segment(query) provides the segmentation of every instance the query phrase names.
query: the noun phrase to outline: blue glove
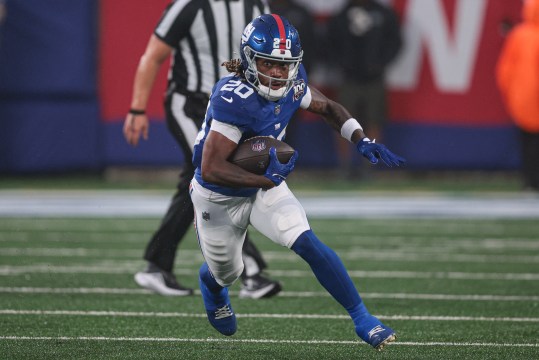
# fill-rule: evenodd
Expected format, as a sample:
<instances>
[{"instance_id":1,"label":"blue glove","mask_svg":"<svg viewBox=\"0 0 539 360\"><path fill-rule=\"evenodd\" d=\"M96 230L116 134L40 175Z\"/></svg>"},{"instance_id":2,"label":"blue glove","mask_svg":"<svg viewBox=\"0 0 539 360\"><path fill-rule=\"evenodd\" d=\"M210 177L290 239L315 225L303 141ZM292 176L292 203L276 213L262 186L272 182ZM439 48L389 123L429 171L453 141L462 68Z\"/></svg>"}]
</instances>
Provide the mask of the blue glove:
<instances>
[{"instance_id":1,"label":"blue glove","mask_svg":"<svg viewBox=\"0 0 539 360\"><path fill-rule=\"evenodd\" d=\"M391 152L387 147L382 144L377 144L373 141L367 138L363 138L357 145L357 150L373 164L377 164L380 157L388 167L403 165L406 161L405 159Z\"/></svg>"},{"instance_id":2,"label":"blue glove","mask_svg":"<svg viewBox=\"0 0 539 360\"><path fill-rule=\"evenodd\" d=\"M277 157L275 147L271 147L269 153L269 164L264 176L273 182L275 186L279 186L286 178L290 173L294 169L295 163L298 157L298 153L296 150L293 155L288 162L289 163L284 164L280 163Z\"/></svg>"}]
</instances>

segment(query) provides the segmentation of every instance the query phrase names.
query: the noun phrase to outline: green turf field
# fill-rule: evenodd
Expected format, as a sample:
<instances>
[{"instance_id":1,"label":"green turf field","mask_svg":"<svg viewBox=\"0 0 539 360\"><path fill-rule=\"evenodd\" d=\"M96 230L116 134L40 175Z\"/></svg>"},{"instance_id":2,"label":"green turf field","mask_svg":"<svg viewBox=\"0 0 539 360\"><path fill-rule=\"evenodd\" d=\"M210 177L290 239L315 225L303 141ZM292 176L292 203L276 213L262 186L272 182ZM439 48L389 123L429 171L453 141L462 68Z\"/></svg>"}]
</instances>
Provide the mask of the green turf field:
<instances>
[{"instance_id":1,"label":"green turf field","mask_svg":"<svg viewBox=\"0 0 539 360\"><path fill-rule=\"evenodd\" d=\"M312 225L320 238L334 248L343 260L371 312L397 331L398 341L379 354L359 341L346 314L317 282L307 266L291 252L272 243L253 232L254 239L270 264L270 275L282 281L285 290L278 297L259 301L237 299L238 283L232 287L232 303L238 316L238 333L228 339L217 333L206 320L200 295L178 298L153 295L137 287L132 275L143 267L141 255L147 240L160 219L152 218L0 218L0 359L362 359L539 359L539 222L535 220L459 220L453 219L313 220ZM175 272L184 284L195 287L197 270L202 261L193 233L181 244Z\"/></svg>"}]
</instances>

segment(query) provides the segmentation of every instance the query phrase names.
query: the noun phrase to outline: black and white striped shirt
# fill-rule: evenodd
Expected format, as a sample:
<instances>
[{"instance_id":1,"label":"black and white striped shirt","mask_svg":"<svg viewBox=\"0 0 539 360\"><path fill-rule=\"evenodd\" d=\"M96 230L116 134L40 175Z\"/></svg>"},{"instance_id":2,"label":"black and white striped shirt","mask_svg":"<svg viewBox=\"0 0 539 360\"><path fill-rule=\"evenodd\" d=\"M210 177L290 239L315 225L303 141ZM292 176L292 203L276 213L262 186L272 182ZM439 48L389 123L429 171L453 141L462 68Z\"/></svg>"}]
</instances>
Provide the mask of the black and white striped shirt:
<instances>
[{"instance_id":1,"label":"black and white striped shirt","mask_svg":"<svg viewBox=\"0 0 539 360\"><path fill-rule=\"evenodd\" d=\"M185 94L196 92L210 93L213 86L218 79L228 74L225 68L221 64L227 60L240 57L239 50L242 32L245 27L252 19L261 14L270 12L265 0L174 0L166 9L153 33L174 49L169 78L169 90Z\"/></svg>"}]
</instances>

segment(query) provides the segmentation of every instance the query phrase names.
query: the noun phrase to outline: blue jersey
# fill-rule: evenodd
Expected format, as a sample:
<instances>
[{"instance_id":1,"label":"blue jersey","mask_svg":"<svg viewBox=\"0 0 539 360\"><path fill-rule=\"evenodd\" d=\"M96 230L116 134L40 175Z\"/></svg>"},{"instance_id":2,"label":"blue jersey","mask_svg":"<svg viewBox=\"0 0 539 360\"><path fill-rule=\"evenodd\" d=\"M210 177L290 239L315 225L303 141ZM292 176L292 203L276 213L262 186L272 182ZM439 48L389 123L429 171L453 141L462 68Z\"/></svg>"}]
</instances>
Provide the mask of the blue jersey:
<instances>
[{"instance_id":1,"label":"blue jersey","mask_svg":"<svg viewBox=\"0 0 539 360\"><path fill-rule=\"evenodd\" d=\"M209 132L213 119L235 126L242 132L240 143L249 138L256 136L270 136L280 140L284 140L286 129L292 116L298 109L304 96L307 92L307 78L303 65L301 65L296 79L293 86L286 96L278 101L270 101L260 96L252 86L237 76L231 76L225 77L218 81L213 88L205 119L196 141L193 152L193 164L196 168L195 173L195 179L206 188L224 195L237 196L252 196L259 188L232 188L221 186L206 182L201 178L201 166L202 154L205 140Z\"/></svg>"}]
</instances>

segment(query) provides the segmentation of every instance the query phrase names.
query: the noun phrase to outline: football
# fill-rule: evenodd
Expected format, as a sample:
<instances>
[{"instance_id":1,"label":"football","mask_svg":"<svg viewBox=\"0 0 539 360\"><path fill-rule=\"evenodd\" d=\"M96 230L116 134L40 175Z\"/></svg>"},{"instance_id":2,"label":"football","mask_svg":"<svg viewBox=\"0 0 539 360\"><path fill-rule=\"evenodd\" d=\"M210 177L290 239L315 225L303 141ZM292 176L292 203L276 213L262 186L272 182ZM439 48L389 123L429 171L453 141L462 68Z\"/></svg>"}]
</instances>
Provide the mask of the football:
<instances>
[{"instance_id":1,"label":"football","mask_svg":"<svg viewBox=\"0 0 539 360\"><path fill-rule=\"evenodd\" d=\"M275 147L278 160L282 163L287 163L293 155L295 150L289 145L284 142L268 136L257 136L246 140L239 145L229 159L229 161L249 172L260 175L264 174L269 164L269 151L271 147Z\"/></svg>"}]
</instances>

